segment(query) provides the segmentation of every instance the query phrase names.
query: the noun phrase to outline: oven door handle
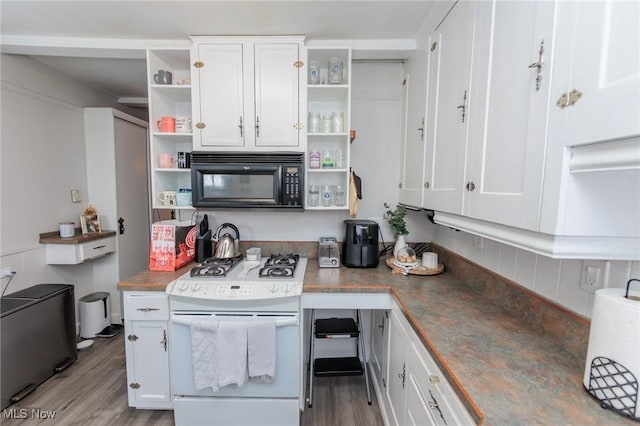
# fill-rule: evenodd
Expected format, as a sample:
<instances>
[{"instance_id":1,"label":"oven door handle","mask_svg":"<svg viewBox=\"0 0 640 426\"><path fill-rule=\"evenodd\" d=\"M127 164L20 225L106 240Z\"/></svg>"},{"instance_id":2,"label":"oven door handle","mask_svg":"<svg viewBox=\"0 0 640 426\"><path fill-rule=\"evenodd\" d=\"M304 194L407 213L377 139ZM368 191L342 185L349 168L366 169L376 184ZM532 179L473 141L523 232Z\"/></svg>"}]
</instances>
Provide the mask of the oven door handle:
<instances>
[{"instance_id":1,"label":"oven door handle","mask_svg":"<svg viewBox=\"0 0 640 426\"><path fill-rule=\"evenodd\" d=\"M276 320L276 327L281 327L285 326L298 325L297 317L293 317L295 318L281 319ZM187 319L172 317L171 319L171 323L186 325L190 326L192 321L191 319ZM213 321L219 321L221 320L210 319Z\"/></svg>"}]
</instances>

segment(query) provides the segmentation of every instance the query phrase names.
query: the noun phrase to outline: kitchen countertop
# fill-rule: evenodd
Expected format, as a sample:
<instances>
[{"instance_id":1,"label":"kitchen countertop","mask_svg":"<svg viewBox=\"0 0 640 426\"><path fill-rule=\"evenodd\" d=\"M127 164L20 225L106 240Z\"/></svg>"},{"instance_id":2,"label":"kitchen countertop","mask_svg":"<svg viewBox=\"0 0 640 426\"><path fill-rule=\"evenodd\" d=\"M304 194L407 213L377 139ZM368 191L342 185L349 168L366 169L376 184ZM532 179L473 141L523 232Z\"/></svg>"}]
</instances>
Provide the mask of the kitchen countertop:
<instances>
[{"instance_id":1,"label":"kitchen countertop","mask_svg":"<svg viewBox=\"0 0 640 426\"><path fill-rule=\"evenodd\" d=\"M514 424L572 425L639 424L614 412L600 408L599 402L592 398L583 387L584 359L564 349L541 332L513 316L489 300L481 296L450 273L428 276L392 274L382 260L377 268L357 269L341 268L319 268L312 259L307 266L304 283L305 293L357 293L390 292L402 308L409 321L458 393L467 399L466 404L475 419L483 419L483 424L495 425ZM174 272L157 272L145 271L118 283L118 289L132 291L163 291L168 283L189 270L192 264Z\"/></svg>"}]
</instances>

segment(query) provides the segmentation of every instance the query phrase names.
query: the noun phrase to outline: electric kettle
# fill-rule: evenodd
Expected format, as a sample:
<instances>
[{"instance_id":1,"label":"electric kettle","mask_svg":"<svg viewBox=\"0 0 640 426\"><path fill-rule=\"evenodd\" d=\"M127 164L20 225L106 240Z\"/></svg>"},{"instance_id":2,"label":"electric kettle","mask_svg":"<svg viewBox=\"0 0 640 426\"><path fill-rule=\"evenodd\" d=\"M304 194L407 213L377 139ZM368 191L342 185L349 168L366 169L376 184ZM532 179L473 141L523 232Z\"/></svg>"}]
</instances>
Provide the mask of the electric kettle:
<instances>
[{"instance_id":1,"label":"electric kettle","mask_svg":"<svg viewBox=\"0 0 640 426\"><path fill-rule=\"evenodd\" d=\"M217 229L215 235L211 238L215 245L213 257L218 258L223 258L223 259L236 257L240 255L239 244L239 231L237 227L230 223L222 223ZM221 235L222 230L226 228L230 228L235 231L235 239L228 233Z\"/></svg>"}]
</instances>

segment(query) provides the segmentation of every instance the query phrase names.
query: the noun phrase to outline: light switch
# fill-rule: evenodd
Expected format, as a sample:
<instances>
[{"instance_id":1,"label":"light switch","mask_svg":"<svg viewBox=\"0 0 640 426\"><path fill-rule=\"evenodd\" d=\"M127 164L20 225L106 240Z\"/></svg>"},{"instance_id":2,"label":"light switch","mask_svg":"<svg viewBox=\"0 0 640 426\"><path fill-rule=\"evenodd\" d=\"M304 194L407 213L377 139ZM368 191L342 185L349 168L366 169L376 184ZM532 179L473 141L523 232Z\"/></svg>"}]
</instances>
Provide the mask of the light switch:
<instances>
[{"instance_id":1,"label":"light switch","mask_svg":"<svg viewBox=\"0 0 640 426\"><path fill-rule=\"evenodd\" d=\"M80 203L81 201L80 194L80 190L76 189L72 189L71 192L71 199L72 203Z\"/></svg>"}]
</instances>

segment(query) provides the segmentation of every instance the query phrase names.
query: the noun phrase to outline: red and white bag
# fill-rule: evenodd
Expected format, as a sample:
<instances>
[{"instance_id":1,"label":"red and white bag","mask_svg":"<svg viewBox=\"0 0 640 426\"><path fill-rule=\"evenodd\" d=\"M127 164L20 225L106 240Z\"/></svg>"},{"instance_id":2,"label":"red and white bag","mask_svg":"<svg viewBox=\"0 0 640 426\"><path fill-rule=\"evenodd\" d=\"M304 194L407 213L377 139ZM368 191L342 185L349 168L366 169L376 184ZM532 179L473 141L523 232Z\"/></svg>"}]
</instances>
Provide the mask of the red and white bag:
<instances>
[{"instance_id":1,"label":"red and white bag","mask_svg":"<svg viewBox=\"0 0 640 426\"><path fill-rule=\"evenodd\" d=\"M153 271L174 271L186 265L195 259L195 242L197 234L197 227L188 221L181 222L174 220L167 220L158 222L152 224L150 248L150 252L149 269Z\"/></svg>"}]
</instances>

